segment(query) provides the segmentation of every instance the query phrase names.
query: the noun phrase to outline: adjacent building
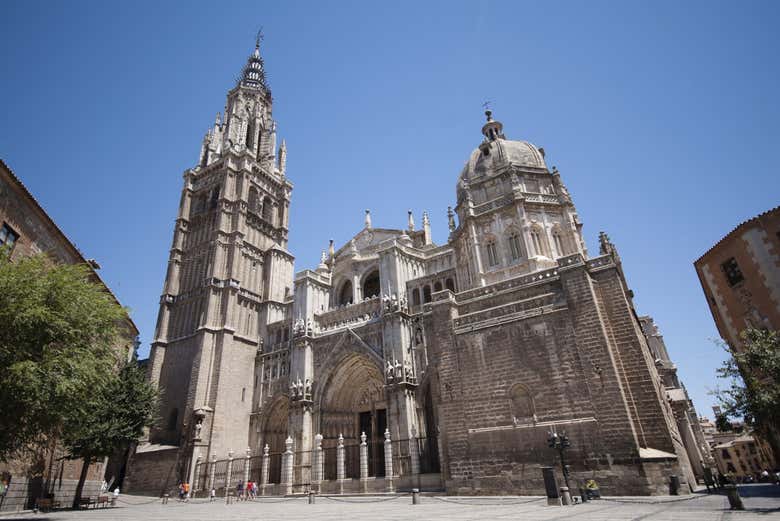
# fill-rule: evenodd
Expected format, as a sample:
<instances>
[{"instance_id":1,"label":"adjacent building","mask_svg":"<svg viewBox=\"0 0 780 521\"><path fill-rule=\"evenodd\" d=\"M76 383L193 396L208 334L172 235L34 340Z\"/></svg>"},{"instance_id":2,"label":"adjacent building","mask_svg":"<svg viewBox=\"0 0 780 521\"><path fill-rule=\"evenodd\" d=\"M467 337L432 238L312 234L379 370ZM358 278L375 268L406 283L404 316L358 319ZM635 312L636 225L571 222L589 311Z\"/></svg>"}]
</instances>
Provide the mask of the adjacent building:
<instances>
[{"instance_id":1,"label":"adjacent building","mask_svg":"<svg viewBox=\"0 0 780 521\"><path fill-rule=\"evenodd\" d=\"M742 347L741 333L749 328L780 330L780 205L740 224L694 262L707 302L721 337L731 348L739 351ZM780 425L764 426L769 432L768 440L776 453L780 453Z\"/></svg>"},{"instance_id":2,"label":"adjacent building","mask_svg":"<svg viewBox=\"0 0 780 521\"><path fill-rule=\"evenodd\" d=\"M763 471L772 471L774 468L772 459L765 446L756 441L752 435L741 435L727 441L713 445L712 449L717 465L718 470L723 476L727 475L740 481L746 478L759 478Z\"/></svg>"},{"instance_id":3,"label":"adjacent building","mask_svg":"<svg viewBox=\"0 0 780 521\"><path fill-rule=\"evenodd\" d=\"M540 466L557 465L557 452L547 446L552 433L568 435L572 482L596 478L604 494L666 494L672 475L692 485L697 480L690 459L700 458L690 405L684 396L678 417L668 399L668 389L683 389L677 380L665 383L656 360L667 370L668 356L659 357L647 343L615 245L602 232L598 254L588 254L582 232L583 223L558 169L548 167L545 151L531 143L507 138L502 124L487 110L480 140L455 181L455 204L448 211L449 237L445 244L434 244L426 212L418 228L410 211L400 228L376 227L366 210L363 225L345 245L330 244L317 267L295 273L288 240L292 182L287 178L287 145L277 145L273 103L258 45L227 97L226 108L204 138L196 167L186 170L149 364L149 378L164 392L160 413L163 419L134 454L127 484L134 490L165 491L179 480L190 480L194 491L232 487L243 478L260 482L262 493L289 493L313 486L331 492L425 488L457 493L538 494L545 491Z\"/></svg>"},{"instance_id":4,"label":"adjacent building","mask_svg":"<svg viewBox=\"0 0 780 521\"><path fill-rule=\"evenodd\" d=\"M11 260L35 254L45 254L58 262L69 264L87 264L92 270L92 279L110 291L97 274L98 265L95 261L86 259L51 218L6 163L0 160L0 246L11 247ZM0 505L0 511L11 511L32 507L36 498L52 493L63 504L68 504L72 499L82 466L82 461L63 459L64 452L56 442L30 459L0 462L0 477L11 484ZM117 347L129 360L135 349L138 330L129 317L121 325L122 339ZM90 465L84 495L95 495L103 481L106 462Z\"/></svg>"},{"instance_id":5,"label":"adjacent building","mask_svg":"<svg viewBox=\"0 0 780 521\"><path fill-rule=\"evenodd\" d=\"M776 207L742 223L720 240L694 263L708 304L721 337L733 348L739 349L741 344L740 333L750 327L780 330L780 207Z\"/></svg>"}]
</instances>

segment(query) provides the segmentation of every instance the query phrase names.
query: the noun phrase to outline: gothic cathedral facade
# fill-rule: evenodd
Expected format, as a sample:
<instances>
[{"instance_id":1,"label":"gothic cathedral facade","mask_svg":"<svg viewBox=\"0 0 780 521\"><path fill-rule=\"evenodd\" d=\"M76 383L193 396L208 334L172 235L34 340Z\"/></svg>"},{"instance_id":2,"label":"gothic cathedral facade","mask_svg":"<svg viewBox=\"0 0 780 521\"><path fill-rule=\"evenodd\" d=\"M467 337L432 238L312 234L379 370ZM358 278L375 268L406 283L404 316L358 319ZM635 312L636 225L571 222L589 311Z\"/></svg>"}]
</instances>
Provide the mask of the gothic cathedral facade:
<instances>
[{"instance_id":1,"label":"gothic cathedral facade","mask_svg":"<svg viewBox=\"0 0 780 521\"><path fill-rule=\"evenodd\" d=\"M528 142L509 140L489 110L479 146L472 152L457 181L455 209L449 209L449 237L446 245L433 244L427 213L418 229L410 212L404 229L375 228L367 210L363 229L339 249L332 243L316 269L293 272L294 257L287 249L292 182L287 178L285 142L277 147L271 97L258 44L228 96L225 111L204 138L198 165L186 171L149 365L149 377L161 390L160 420L133 454L128 478L130 489L158 492L186 479L195 482L194 490L233 485L244 476L263 485L263 491L279 494L316 481L323 491L380 490L393 478L397 489L420 487L456 494L493 493L538 494L545 490L540 467L557 465L558 453L547 446L550 433L566 433L571 445L567 451L571 480L597 479L606 494L667 494L671 475L695 485L696 476L632 300L617 251L603 233L598 255L587 254L579 215L557 169L547 167L544 150ZM233 484L219 462L242 460L243 475L231 467ZM283 453L294 454L289 473L283 472Z\"/></svg>"}]
</instances>

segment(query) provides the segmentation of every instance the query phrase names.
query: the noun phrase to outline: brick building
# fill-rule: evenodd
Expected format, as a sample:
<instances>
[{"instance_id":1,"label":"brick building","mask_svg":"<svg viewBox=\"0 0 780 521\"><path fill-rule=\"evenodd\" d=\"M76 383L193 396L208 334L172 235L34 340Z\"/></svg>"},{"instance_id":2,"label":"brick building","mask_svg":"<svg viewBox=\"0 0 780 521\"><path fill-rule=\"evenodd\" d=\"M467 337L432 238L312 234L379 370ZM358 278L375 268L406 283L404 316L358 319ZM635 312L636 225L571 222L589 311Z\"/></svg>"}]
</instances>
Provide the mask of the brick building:
<instances>
[{"instance_id":1,"label":"brick building","mask_svg":"<svg viewBox=\"0 0 780 521\"><path fill-rule=\"evenodd\" d=\"M258 45L228 97L226 111L204 138L197 166L184 172L184 183L150 359L149 376L165 393L160 414L167 422L152 431L133 457L129 482L134 489L160 492L181 480L192 479L194 489L233 487L238 479L261 481L268 493L301 490L314 481L324 491L379 490L420 486L456 494L491 493L539 494L544 490L540 466L556 465L557 453L546 446L549 433L565 431L572 443L568 453L574 483L595 477L606 494L667 494L671 474L690 484L696 480L667 393L633 303L617 250L603 233L598 255L587 254L580 217L557 169L547 167L544 150L524 141L511 141L488 110L480 142L457 179L455 208L448 211L449 237L446 244L434 245L427 213L418 229L410 211L403 228L376 228L367 209L362 229L338 249L332 242L316 269L293 273L293 256L287 249L288 221L292 184L286 174L286 144L277 148L271 98Z\"/></svg>"},{"instance_id":2,"label":"brick building","mask_svg":"<svg viewBox=\"0 0 780 521\"><path fill-rule=\"evenodd\" d=\"M35 254L45 253L58 262L70 264L86 264L91 267L93 280L102 285L110 292L97 273L97 263L92 260L87 260L50 217L11 169L0 159L0 245L11 246L11 260ZM0 506L0 511L11 511L32 507L34 500L44 494L52 494L63 504L69 504L72 500L82 465L82 460L59 459L65 454L56 442L31 459L0 462L0 476L10 480L10 487ZM123 339L116 349L127 353L128 359L133 355L138 329L129 317L122 325ZM105 462L91 465L84 490L84 495L95 495L104 477Z\"/></svg>"}]
</instances>

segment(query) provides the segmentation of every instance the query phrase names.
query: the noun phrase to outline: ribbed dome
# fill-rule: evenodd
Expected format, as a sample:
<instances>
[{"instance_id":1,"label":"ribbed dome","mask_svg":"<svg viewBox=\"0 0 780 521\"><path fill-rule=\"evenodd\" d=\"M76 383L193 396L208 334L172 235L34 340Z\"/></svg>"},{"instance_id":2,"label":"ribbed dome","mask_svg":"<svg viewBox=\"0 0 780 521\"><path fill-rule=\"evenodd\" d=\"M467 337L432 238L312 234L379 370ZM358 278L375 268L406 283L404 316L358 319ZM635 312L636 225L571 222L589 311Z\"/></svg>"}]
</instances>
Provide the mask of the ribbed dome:
<instances>
[{"instance_id":1,"label":"ribbed dome","mask_svg":"<svg viewBox=\"0 0 780 521\"><path fill-rule=\"evenodd\" d=\"M540 151L533 144L523 141L512 141L499 138L494 140L483 142L478 148L473 151L462 172L460 178L466 180L484 176L503 166L509 165L544 169L548 168Z\"/></svg>"}]
</instances>

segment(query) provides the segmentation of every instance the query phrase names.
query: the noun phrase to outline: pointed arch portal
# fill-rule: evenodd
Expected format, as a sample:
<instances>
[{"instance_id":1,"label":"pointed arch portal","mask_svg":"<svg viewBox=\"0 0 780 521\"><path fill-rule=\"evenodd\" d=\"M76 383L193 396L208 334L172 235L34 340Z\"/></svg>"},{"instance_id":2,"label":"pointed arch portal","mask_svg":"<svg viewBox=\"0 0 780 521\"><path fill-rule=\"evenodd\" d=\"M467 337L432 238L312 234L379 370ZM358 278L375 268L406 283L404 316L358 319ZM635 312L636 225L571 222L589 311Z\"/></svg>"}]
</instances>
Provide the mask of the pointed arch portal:
<instances>
[{"instance_id":1,"label":"pointed arch portal","mask_svg":"<svg viewBox=\"0 0 780 521\"><path fill-rule=\"evenodd\" d=\"M339 434L344 436L347 478L359 478L359 454L360 434L366 432L369 456L369 474L373 476L384 476L383 444L384 432L387 427L387 405L385 396L383 375L376 362L364 354L350 353L341 360L329 377L321 395L319 426L319 431L323 436L323 450L337 447ZM335 474L335 461L331 465L326 456L325 469L326 479Z\"/></svg>"}]
</instances>

